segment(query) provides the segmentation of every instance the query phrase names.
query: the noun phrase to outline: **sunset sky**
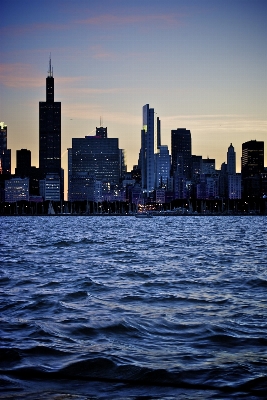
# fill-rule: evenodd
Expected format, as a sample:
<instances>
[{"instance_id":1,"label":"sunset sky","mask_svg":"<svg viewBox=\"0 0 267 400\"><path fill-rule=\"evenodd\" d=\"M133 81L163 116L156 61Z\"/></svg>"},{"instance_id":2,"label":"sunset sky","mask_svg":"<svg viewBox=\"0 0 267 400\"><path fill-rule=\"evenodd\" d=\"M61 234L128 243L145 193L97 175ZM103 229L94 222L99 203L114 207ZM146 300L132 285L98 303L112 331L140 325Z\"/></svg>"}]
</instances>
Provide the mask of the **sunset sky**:
<instances>
[{"instance_id":1,"label":"sunset sky","mask_svg":"<svg viewBox=\"0 0 267 400\"><path fill-rule=\"evenodd\" d=\"M0 118L8 127L8 148L12 148L12 172L16 165L16 149L26 148L32 151L32 165L38 166L38 114L39 101L45 101L45 82L51 52L55 83L55 100L62 103L62 163L67 181L67 148L71 146L71 138L93 135L102 117L103 125L108 127L108 137L119 137L119 147L125 149L128 171L137 163L140 146L140 132L142 125L142 106L148 102L162 122L162 144L170 145L170 129L183 128L190 129L192 136L192 153L216 159L216 169L226 158L227 147L232 143L237 153L237 168L240 172L241 142L254 139L265 141L265 167L267 163L267 0L260 0L128 0L1 0L0 49Z\"/></svg>"}]
</instances>

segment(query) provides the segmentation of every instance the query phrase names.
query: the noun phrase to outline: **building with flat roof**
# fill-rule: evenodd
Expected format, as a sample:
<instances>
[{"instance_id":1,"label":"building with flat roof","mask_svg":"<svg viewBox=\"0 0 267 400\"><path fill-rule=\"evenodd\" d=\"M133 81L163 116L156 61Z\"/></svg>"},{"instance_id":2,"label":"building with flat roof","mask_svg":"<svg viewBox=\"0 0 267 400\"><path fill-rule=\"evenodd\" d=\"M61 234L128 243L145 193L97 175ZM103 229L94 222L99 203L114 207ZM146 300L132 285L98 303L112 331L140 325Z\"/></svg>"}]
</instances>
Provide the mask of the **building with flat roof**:
<instances>
[{"instance_id":1,"label":"building with flat roof","mask_svg":"<svg viewBox=\"0 0 267 400\"><path fill-rule=\"evenodd\" d=\"M24 200L25 201L29 201L29 178L23 178L15 177L8 180L5 180L5 202L16 202Z\"/></svg>"}]
</instances>

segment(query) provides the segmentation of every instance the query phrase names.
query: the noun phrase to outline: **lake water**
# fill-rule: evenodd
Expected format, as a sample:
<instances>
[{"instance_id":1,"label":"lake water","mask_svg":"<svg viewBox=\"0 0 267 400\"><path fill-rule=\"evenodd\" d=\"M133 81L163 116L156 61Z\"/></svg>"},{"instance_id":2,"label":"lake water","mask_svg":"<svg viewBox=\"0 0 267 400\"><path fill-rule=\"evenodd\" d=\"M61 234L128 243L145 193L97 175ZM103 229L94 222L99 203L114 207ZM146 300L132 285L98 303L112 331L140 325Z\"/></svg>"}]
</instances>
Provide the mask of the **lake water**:
<instances>
[{"instance_id":1,"label":"lake water","mask_svg":"<svg viewBox=\"0 0 267 400\"><path fill-rule=\"evenodd\" d=\"M267 391L267 218L259 216L204 216L155 217L151 219L113 216L107 217L78 216L22 217L0 217L0 398L35 399L250 399L265 398Z\"/></svg>"}]
</instances>

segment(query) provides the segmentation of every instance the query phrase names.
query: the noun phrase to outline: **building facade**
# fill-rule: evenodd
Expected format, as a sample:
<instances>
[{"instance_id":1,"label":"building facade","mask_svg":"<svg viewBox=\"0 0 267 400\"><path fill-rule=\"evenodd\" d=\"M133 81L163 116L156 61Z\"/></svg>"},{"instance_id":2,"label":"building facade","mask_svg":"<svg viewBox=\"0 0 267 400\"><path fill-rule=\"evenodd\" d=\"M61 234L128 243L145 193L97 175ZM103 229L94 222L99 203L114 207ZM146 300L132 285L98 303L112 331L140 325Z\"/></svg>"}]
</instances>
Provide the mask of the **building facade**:
<instances>
[{"instance_id":1,"label":"building facade","mask_svg":"<svg viewBox=\"0 0 267 400\"><path fill-rule=\"evenodd\" d=\"M143 126L141 132L141 141L140 162L142 181L142 187L144 193L146 191L148 198L153 191L155 187L155 175L154 148L155 144L154 135L154 108L149 108L149 104L143 105Z\"/></svg>"},{"instance_id":2,"label":"building facade","mask_svg":"<svg viewBox=\"0 0 267 400\"><path fill-rule=\"evenodd\" d=\"M5 202L16 202L24 200L25 201L29 201L29 178L17 178L15 177L5 181Z\"/></svg>"},{"instance_id":3,"label":"building facade","mask_svg":"<svg viewBox=\"0 0 267 400\"><path fill-rule=\"evenodd\" d=\"M10 175L11 173L11 150L7 148L7 125L3 123L5 122L0 122L0 175Z\"/></svg>"},{"instance_id":4,"label":"building facade","mask_svg":"<svg viewBox=\"0 0 267 400\"><path fill-rule=\"evenodd\" d=\"M191 179L191 157L192 153L191 148L191 131L184 128L179 128L175 130L171 130L171 143L172 165L172 175L177 172L179 166L180 170L179 174L181 175L181 170L183 175L184 175L186 179Z\"/></svg>"},{"instance_id":5,"label":"building facade","mask_svg":"<svg viewBox=\"0 0 267 400\"><path fill-rule=\"evenodd\" d=\"M95 184L97 182L102 182L103 191L109 192L113 188L119 185L121 176L122 154L119 148L119 142L117 138L113 138L103 137L95 135L96 136L87 136L84 138L72 138L72 148L68 150L68 166L69 180L68 197L70 201L83 200L94 200L97 191ZM102 197L102 188L101 193L98 197ZM97 133L99 128L95 128Z\"/></svg>"},{"instance_id":6,"label":"building facade","mask_svg":"<svg viewBox=\"0 0 267 400\"><path fill-rule=\"evenodd\" d=\"M48 75L46 79L46 102L39 102L39 164L40 176L43 180L47 174L57 174L60 180L62 180L61 161L61 102L54 102L54 82L53 71L51 67L51 59L50 57ZM63 197L63 182L61 182L61 197Z\"/></svg>"}]
</instances>

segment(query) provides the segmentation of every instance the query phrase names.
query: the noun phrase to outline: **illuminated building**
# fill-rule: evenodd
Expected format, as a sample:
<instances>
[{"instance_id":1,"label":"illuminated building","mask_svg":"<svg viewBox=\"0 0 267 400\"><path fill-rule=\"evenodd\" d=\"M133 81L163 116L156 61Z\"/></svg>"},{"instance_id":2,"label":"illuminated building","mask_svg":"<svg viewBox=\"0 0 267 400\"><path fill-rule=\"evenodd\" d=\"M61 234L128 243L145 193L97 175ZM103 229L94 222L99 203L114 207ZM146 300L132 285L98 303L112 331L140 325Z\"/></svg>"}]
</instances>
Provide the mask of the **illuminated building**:
<instances>
[{"instance_id":1,"label":"illuminated building","mask_svg":"<svg viewBox=\"0 0 267 400\"><path fill-rule=\"evenodd\" d=\"M40 190L40 194L46 202L46 200L56 201L60 201L60 179L58 175L56 174L47 174L45 178L45 179L39 181Z\"/></svg>"},{"instance_id":2,"label":"illuminated building","mask_svg":"<svg viewBox=\"0 0 267 400\"><path fill-rule=\"evenodd\" d=\"M8 180L5 180L5 202L16 202L24 200L25 201L29 201L29 178L15 178L17 177Z\"/></svg>"},{"instance_id":3,"label":"illuminated building","mask_svg":"<svg viewBox=\"0 0 267 400\"><path fill-rule=\"evenodd\" d=\"M102 182L103 187L103 191L109 191L111 187L115 187L119 185L121 174L120 175L122 154L119 148L119 142L117 138L107 138L107 130L105 135L102 137L98 135L92 136L87 136L84 138L72 138L72 148L68 150L68 164L69 180L68 197L70 201L83 200L93 200L96 195L96 191L100 193L99 184L98 182ZM102 193L96 197L98 197L102 197ZM98 128L96 128L96 133L98 133Z\"/></svg>"},{"instance_id":4,"label":"illuminated building","mask_svg":"<svg viewBox=\"0 0 267 400\"><path fill-rule=\"evenodd\" d=\"M158 149L156 154L155 155L155 187L158 188L165 188L167 189L170 179L171 160L171 156L169 154L168 146L166 145L161 145L163 146L158 146Z\"/></svg>"},{"instance_id":5,"label":"illuminated building","mask_svg":"<svg viewBox=\"0 0 267 400\"><path fill-rule=\"evenodd\" d=\"M141 132L141 140L140 161L142 180L142 187L143 191L147 193L148 197L155 187L155 176L154 153L154 108L149 108L149 104L143 105L143 126Z\"/></svg>"}]
</instances>

